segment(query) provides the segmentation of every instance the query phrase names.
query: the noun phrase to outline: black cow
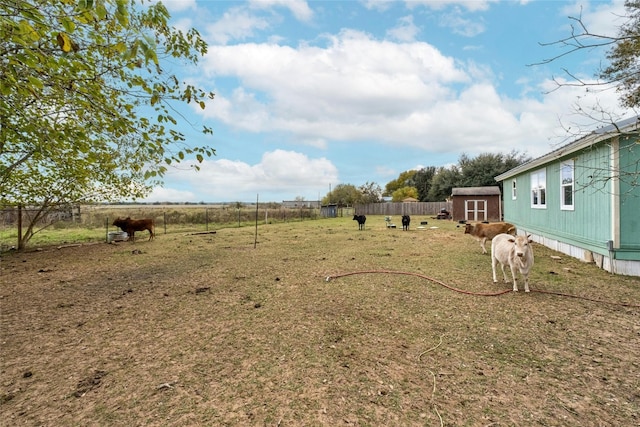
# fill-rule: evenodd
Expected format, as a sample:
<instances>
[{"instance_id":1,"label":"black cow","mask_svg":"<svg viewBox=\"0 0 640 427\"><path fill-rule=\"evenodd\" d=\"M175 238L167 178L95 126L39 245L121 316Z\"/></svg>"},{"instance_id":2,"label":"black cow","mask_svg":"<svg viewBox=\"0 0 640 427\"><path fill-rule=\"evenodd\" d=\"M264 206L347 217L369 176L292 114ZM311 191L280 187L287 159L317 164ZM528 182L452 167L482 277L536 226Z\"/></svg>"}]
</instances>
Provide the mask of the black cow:
<instances>
[{"instance_id":1,"label":"black cow","mask_svg":"<svg viewBox=\"0 0 640 427\"><path fill-rule=\"evenodd\" d=\"M408 231L409 229L410 220L410 216L408 215L403 215L402 218L403 231L406 230Z\"/></svg>"},{"instance_id":2,"label":"black cow","mask_svg":"<svg viewBox=\"0 0 640 427\"><path fill-rule=\"evenodd\" d=\"M149 230L149 240L152 240L154 237L154 219L146 219L134 220L129 217L124 219L118 218L114 221L112 225L121 228L121 230L127 233L131 242L135 241L135 231L140 231Z\"/></svg>"},{"instance_id":3,"label":"black cow","mask_svg":"<svg viewBox=\"0 0 640 427\"><path fill-rule=\"evenodd\" d=\"M365 225L366 220L366 216L364 215L354 215L353 220L354 220L358 221L359 226L359 230L363 230Z\"/></svg>"}]
</instances>

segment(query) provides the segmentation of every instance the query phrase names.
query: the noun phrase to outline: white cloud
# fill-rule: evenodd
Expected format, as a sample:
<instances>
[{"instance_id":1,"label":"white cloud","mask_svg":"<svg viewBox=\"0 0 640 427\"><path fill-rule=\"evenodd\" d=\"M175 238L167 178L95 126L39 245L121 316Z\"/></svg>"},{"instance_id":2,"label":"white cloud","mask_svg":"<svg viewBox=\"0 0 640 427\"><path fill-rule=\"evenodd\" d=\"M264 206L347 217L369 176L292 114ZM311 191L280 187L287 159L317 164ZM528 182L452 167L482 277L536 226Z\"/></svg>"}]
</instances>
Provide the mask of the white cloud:
<instances>
[{"instance_id":1,"label":"white cloud","mask_svg":"<svg viewBox=\"0 0 640 427\"><path fill-rule=\"evenodd\" d=\"M436 10L441 10L453 6L459 6L473 12L478 11L484 11L489 9L491 3L497 2L499 0L406 0L405 2L408 8L414 8L420 5Z\"/></svg>"},{"instance_id":2,"label":"white cloud","mask_svg":"<svg viewBox=\"0 0 640 427\"><path fill-rule=\"evenodd\" d=\"M413 16L409 15L399 19L397 26L387 31L387 35L391 38L400 41L405 42L414 41L416 37L420 31L418 27L414 24L413 20Z\"/></svg>"},{"instance_id":3,"label":"white cloud","mask_svg":"<svg viewBox=\"0 0 640 427\"><path fill-rule=\"evenodd\" d=\"M165 202L177 203L192 202L199 202L204 200L196 200L197 196L191 191L179 190L161 187L155 187L149 196L139 201L148 203Z\"/></svg>"},{"instance_id":4,"label":"white cloud","mask_svg":"<svg viewBox=\"0 0 640 427\"><path fill-rule=\"evenodd\" d=\"M486 27L479 17L476 21L463 17L459 10L456 8L453 12L444 14L441 16L439 21L441 26L449 28L455 33L467 37L473 37L484 32Z\"/></svg>"},{"instance_id":5,"label":"white cloud","mask_svg":"<svg viewBox=\"0 0 640 427\"><path fill-rule=\"evenodd\" d=\"M271 195L289 194L290 198L302 196L309 200L316 199L319 193L324 194L329 184L338 182L338 170L329 160L322 158L313 159L301 153L282 150L274 150L263 155L259 163L252 165L245 162L226 159L202 161L199 172L177 172L170 177L174 189L158 188L144 201L188 201L192 202L233 201L249 202L255 199L256 194L260 194L263 200L275 201ZM187 185L193 191L184 193L177 189ZM199 200L195 200L194 193L198 195Z\"/></svg>"},{"instance_id":6,"label":"white cloud","mask_svg":"<svg viewBox=\"0 0 640 427\"><path fill-rule=\"evenodd\" d=\"M360 0L361 3L366 9L379 11L380 12L384 12L388 10L397 0Z\"/></svg>"},{"instance_id":7,"label":"white cloud","mask_svg":"<svg viewBox=\"0 0 640 427\"><path fill-rule=\"evenodd\" d=\"M620 25L626 21L626 13L624 5L625 0L614 0L610 2L591 2L582 0L567 5L563 10L566 15L577 19L581 18L588 31L593 34L612 36L616 36ZM579 32L582 30L575 21L568 20L567 25L574 24Z\"/></svg>"},{"instance_id":8,"label":"white cloud","mask_svg":"<svg viewBox=\"0 0 640 427\"><path fill-rule=\"evenodd\" d=\"M250 3L253 8L267 9L277 7L281 7L289 9L296 19L302 21L310 21L313 17L313 12L305 0L251 0Z\"/></svg>"},{"instance_id":9,"label":"white cloud","mask_svg":"<svg viewBox=\"0 0 640 427\"><path fill-rule=\"evenodd\" d=\"M615 93L586 94L584 88L565 88L541 97L540 93L547 92L552 82L544 81L545 87L523 78L521 99L510 99L498 93L496 75L487 65L472 62L462 63L444 55L430 44L423 42L395 43L388 40L377 40L363 32L345 30L336 35L326 35L327 46L301 45L297 48L272 44L245 44L211 47L200 68L213 80L231 78L239 81L232 93L217 93L215 102L201 114L236 128L250 132L288 134L291 141L323 148L333 141L375 141L395 147L416 147L433 152L509 151L514 148L538 155L548 151L551 146L543 144L558 126L558 118L568 114L570 104L579 96L583 105L595 105L597 98L612 110L618 110Z\"/></svg>"},{"instance_id":10,"label":"white cloud","mask_svg":"<svg viewBox=\"0 0 640 427\"><path fill-rule=\"evenodd\" d=\"M174 13L181 12L187 10L193 10L197 9L196 0L150 0L151 3L157 3L161 1L162 3L167 9L170 13Z\"/></svg>"},{"instance_id":11,"label":"white cloud","mask_svg":"<svg viewBox=\"0 0 640 427\"><path fill-rule=\"evenodd\" d=\"M254 131L291 131L303 139L344 139L359 135L368 137L366 128L371 121L392 120L396 117L402 117L450 95L449 85L468 81L470 77L452 58L446 57L429 44L420 42L398 44L386 41L378 41L361 32L345 31L335 36L327 36L329 44L326 48L304 45L296 49L286 46L259 44L248 44L212 47L199 68L213 78L233 77L239 79L241 85L231 94L217 93L217 100L228 98L234 101L224 101L203 113L232 125ZM260 118L245 118L249 111Z\"/></svg>"},{"instance_id":12,"label":"white cloud","mask_svg":"<svg viewBox=\"0 0 640 427\"><path fill-rule=\"evenodd\" d=\"M212 43L219 44L225 44L233 40L244 40L255 36L256 32L268 29L270 25L266 19L255 15L246 10L245 8L238 7L232 8L225 12L221 18L214 22L206 26L206 34L204 34Z\"/></svg>"},{"instance_id":13,"label":"white cloud","mask_svg":"<svg viewBox=\"0 0 640 427\"><path fill-rule=\"evenodd\" d=\"M538 155L548 151L550 146L542 143L558 126L558 117L566 114L572 101L579 95L583 104L595 104L597 96L604 105L616 110L617 102L613 93L586 94L584 88L565 88L541 97L548 88L523 80L522 99L511 99L498 93L496 86L497 77L487 65L472 62L462 63L444 55L426 42L397 43L377 40L365 33L349 30L325 38L328 42L325 47L302 45L296 48L271 44L245 44L211 47L200 68L213 80L231 78L239 82L231 93L218 93L211 107L199 113L238 129L259 134L286 134L295 143L324 147L334 141L373 141L395 147L416 147L428 152L505 152L516 149Z\"/></svg>"},{"instance_id":14,"label":"white cloud","mask_svg":"<svg viewBox=\"0 0 640 427\"><path fill-rule=\"evenodd\" d=\"M376 169L376 174L381 175L379 176L393 177L398 175L398 172L394 169L390 168L386 166L377 166Z\"/></svg>"}]
</instances>

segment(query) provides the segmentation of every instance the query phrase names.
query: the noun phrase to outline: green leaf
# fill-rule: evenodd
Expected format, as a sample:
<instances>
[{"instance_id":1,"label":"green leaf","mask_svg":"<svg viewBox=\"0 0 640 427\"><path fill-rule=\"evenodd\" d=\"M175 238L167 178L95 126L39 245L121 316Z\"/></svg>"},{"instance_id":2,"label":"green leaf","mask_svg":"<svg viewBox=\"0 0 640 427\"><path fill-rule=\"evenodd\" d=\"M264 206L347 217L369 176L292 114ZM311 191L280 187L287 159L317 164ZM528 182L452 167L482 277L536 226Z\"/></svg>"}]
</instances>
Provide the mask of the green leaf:
<instances>
[{"instance_id":1,"label":"green leaf","mask_svg":"<svg viewBox=\"0 0 640 427\"><path fill-rule=\"evenodd\" d=\"M63 27L67 33L72 33L75 31L76 27L74 22L70 19L66 17L64 17L61 22Z\"/></svg>"},{"instance_id":2,"label":"green leaf","mask_svg":"<svg viewBox=\"0 0 640 427\"><path fill-rule=\"evenodd\" d=\"M42 80L39 79L33 76L28 76L27 78L30 84L34 87L41 90L44 88L44 84L43 84Z\"/></svg>"}]
</instances>

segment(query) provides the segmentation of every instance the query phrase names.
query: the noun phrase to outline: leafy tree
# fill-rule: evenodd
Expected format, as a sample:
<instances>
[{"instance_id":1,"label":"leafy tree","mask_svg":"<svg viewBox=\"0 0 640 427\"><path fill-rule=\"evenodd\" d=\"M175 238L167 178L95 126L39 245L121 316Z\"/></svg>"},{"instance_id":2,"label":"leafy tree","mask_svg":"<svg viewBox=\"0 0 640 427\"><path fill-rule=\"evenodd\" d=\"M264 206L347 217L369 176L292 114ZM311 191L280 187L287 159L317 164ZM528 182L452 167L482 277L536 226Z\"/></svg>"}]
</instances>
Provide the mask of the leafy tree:
<instances>
[{"instance_id":1,"label":"leafy tree","mask_svg":"<svg viewBox=\"0 0 640 427\"><path fill-rule=\"evenodd\" d=\"M437 171L432 180L429 192L429 201L444 201L449 198L450 198L453 188L461 186L461 178L462 176L458 166L456 165L449 167L440 167Z\"/></svg>"},{"instance_id":2,"label":"leafy tree","mask_svg":"<svg viewBox=\"0 0 640 427\"><path fill-rule=\"evenodd\" d=\"M418 200L425 202L431 201L429 198L429 192L433 178L435 175L437 170L435 166L428 166L430 167L423 168L417 171L413 177L413 183L418 192Z\"/></svg>"},{"instance_id":3,"label":"leafy tree","mask_svg":"<svg viewBox=\"0 0 640 427\"><path fill-rule=\"evenodd\" d=\"M418 172L415 170L408 170L400 173L399 177L393 180L386 184L385 189L383 195L388 196L392 195L393 192L403 187L408 186L413 186L413 181L414 175Z\"/></svg>"},{"instance_id":4,"label":"leafy tree","mask_svg":"<svg viewBox=\"0 0 640 427\"><path fill-rule=\"evenodd\" d=\"M360 186L358 189L361 195L359 202L364 204L369 203L377 203L382 201L382 191L379 185L373 182L366 182L365 184Z\"/></svg>"},{"instance_id":5,"label":"leafy tree","mask_svg":"<svg viewBox=\"0 0 640 427\"><path fill-rule=\"evenodd\" d=\"M618 36L615 40L615 44L610 49L607 55L610 64L600 72L600 78L617 85L617 89L620 94L621 103L624 107L633 108L640 107L640 0L626 0L625 5L628 20L620 26Z\"/></svg>"},{"instance_id":6,"label":"leafy tree","mask_svg":"<svg viewBox=\"0 0 640 427\"><path fill-rule=\"evenodd\" d=\"M351 206L360 201L361 197L361 193L354 185L350 184L338 184L335 188L322 199L322 204L336 204L341 207L344 206Z\"/></svg>"},{"instance_id":7,"label":"leafy tree","mask_svg":"<svg viewBox=\"0 0 640 427\"><path fill-rule=\"evenodd\" d=\"M417 199L418 195L418 191L415 187L407 186L395 190L392 194L392 202L401 202L405 199L409 197Z\"/></svg>"},{"instance_id":8,"label":"leafy tree","mask_svg":"<svg viewBox=\"0 0 640 427\"><path fill-rule=\"evenodd\" d=\"M194 66L208 48L197 31L192 29L185 33L168 26L169 13L161 3L147 4L133 0L74 1L70 0L0 0L0 26L3 36L0 42L0 204L7 206L37 206L40 212L32 218L25 234L19 237L18 248L24 248L39 221L51 210L61 205L142 197L159 183L168 166L181 162L190 154L200 161L216 152L207 146L192 147L177 129L178 120L187 121L177 111L178 104L190 104L202 108L213 95L184 82L162 68L164 58ZM204 127L201 132L208 135L212 130Z\"/></svg>"},{"instance_id":9,"label":"leafy tree","mask_svg":"<svg viewBox=\"0 0 640 427\"><path fill-rule=\"evenodd\" d=\"M503 185L495 181L495 177L529 160L529 157L514 150L506 155L499 153L498 154L488 153L481 154L474 158L470 158L465 154L461 155L458 163L461 176L459 186L465 187L488 186Z\"/></svg>"}]
</instances>

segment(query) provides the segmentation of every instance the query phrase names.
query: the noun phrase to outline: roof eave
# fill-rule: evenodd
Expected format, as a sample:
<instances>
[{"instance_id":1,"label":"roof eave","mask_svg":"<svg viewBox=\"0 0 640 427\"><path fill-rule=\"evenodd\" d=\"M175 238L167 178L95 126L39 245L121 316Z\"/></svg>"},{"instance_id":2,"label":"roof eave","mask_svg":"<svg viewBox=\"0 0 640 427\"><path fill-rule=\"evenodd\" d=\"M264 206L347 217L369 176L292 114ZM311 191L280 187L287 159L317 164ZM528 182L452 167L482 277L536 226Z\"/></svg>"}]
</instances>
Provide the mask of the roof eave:
<instances>
[{"instance_id":1,"label":"roof eave","mask_svg":"<svg viewBox=\"0 0 640 427\"><path fill-rule=\"evenodd\" d=\"M577 140L549 153L510 170L494 178L498 183L526 171L530 170L571 154L605 140L611 139L624 133L628 130L638 127L638 122L634 121L626 126L617 129L613 132L601 133L593 132Z\"/></svg>"}]
</instances>

